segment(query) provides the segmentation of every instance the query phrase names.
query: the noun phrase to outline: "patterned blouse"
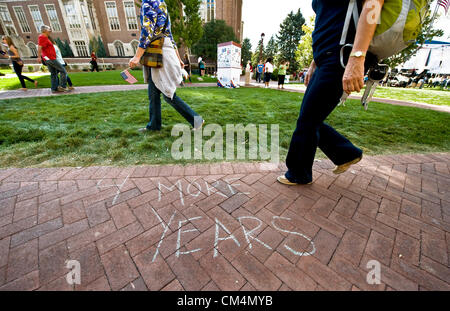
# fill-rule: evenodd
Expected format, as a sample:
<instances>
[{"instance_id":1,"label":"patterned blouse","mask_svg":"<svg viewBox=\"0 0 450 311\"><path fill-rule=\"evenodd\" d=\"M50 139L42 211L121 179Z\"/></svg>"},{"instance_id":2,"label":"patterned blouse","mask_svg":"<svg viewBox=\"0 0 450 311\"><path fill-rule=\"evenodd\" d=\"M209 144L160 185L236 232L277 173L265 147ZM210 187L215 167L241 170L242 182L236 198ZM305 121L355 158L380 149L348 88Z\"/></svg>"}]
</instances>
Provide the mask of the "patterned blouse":
<instances>
[{"instance_id":1,"label":"patterned blouse","mask_svg":"<svg viewBox=\"0 0 450 311\"><path fill-rule=\"evenodd\" d=\"M154 37L160 35L164 29L167 20L166 29L164 33L164 37L170 38L172 42L175 49L177 48L175 41L172 35L170 18L168 12L167 6L164 0L142 0L142 3L140 15L141 27L142 25L139 47L146 49Z\"/></svg>"}]
</instances>

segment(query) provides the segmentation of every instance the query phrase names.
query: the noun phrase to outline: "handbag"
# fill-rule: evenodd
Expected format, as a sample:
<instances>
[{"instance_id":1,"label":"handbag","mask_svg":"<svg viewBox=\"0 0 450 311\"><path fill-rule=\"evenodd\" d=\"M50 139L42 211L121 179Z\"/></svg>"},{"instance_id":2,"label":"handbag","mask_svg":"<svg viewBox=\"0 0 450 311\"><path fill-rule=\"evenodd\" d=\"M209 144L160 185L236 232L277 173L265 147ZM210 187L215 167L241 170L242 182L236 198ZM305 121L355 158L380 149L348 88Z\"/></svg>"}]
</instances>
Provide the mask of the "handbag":
<instances>
[{"instance_id":1,"label":"handbag","mask_svg":"<svg viewBox=\"0 0 450 311\"><path fill-rule=\"evenodd\" d=\"M147 67L159 68L163 67L163 55L164 35L168 21L167 17L163 30L160 35L156 36L151 42L149 46L146 49L142 57L139 63Z\"/></svg>"},{"instance_id":2,"label":"handbag","mask_svg":"<svg viewBox=\"0 0 450 311\"><path fill-rule=\"evenodd\" d=\"M150 43L150 44L146 49L143 56L141 58L140 63L143 65L148 67L159 68L163 67L163 51L164 37L161 37L156 39Z\"/></svg>"}]
</instances>

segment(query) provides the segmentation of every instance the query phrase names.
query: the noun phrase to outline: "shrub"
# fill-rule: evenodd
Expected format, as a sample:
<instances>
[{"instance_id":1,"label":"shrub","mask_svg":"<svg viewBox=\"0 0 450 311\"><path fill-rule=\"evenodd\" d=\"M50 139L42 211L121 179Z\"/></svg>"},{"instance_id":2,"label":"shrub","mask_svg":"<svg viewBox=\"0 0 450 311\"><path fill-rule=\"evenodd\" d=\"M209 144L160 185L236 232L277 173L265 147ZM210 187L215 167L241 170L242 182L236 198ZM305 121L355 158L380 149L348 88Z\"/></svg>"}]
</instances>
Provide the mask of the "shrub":
<instances>
[{"instance_id":1,"label":"shrub","mask_svg":"<svg viewBox=\"0 0 450 311\"><path fill-rule=\"evenodd\" d=\"M43 65L40 66L40 71L44 72L48 72L48 70L47 66Z\"/></svg>"},{"instance_id":2,"label":"shrub","mask_svg":"<svg viewBox=\"0 0 450 311\"><path fill-rule=\"evenodd\" d=\"M30 65L28 67L27 65L28 72L33 72L34 70L34 66Z\"/></svg>"}]
</instances>

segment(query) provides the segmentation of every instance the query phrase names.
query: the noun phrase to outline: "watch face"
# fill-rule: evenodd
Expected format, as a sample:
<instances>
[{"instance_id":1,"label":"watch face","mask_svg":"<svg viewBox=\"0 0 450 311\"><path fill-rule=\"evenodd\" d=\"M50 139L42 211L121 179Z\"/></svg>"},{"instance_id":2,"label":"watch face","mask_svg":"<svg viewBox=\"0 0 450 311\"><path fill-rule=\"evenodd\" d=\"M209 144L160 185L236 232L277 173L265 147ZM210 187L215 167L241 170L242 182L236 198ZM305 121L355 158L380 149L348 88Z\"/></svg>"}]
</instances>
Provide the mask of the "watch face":
<instances>
[{"instance_id":1,"label":"watch face","mask_svg":"<svg viewBox=\"0 0 450 311\"><path fill-rule=\"evenodd\" d=\"M358 57L362 56L362 52L360 51L356 52L355 51L355 56Z\"/></svg>"}]
</instances>

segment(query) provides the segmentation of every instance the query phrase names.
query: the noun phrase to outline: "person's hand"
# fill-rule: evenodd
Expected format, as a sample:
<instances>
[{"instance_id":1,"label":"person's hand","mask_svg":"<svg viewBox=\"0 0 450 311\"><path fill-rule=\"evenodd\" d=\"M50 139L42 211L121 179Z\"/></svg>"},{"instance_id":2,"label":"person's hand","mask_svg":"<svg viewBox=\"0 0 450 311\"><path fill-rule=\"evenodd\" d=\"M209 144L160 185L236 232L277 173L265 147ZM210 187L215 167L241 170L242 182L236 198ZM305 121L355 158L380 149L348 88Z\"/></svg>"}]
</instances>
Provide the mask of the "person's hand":
<instances>
[{"instance_id":1,"label":"person's hand","mask_svg":"<svg viewBox=\"0 0 450 311\"><path fill-rule=\"evenodd\" d=\"M184 69L185 65L183 61L182 60L178 60L180 61L181 69Z\"/></svg>"},{"instance_id":2,"label":"person's hand","mask_svg":"<svg viewBox=\"0 0 450 311\"><path fill-rule=\"evenodd\" d=\"M42 62L42 60L40 56L38 57L37 58L37 62L40 63Z\"/></svg>"},{"instance_id":3,"label":"person's hand","mask_svg":"<svg viewBox=\"0 0 450 311\"><path fill-rule=\"evenodd\" d=\"M313 60L305 77L304 83L307 88L308 86L308 85L316 69L316 65L314 61L315 60Z\"/></svg>"},{"instance_id":4,"label":"person's hand","mask_svg":"<svg viewBox=\"0 0 450 311\"><path fill-rule=\"evenodd\" d=\"M140 65L140 58L139 58L135 56L129 61L129 66L130 68L134 68Z\"/></svg>"},{"instance_id":5,"label":"person's hand","mask_svg":"<svg viewBox=\"0 0 450 311\"><path fill-rule=\"evenodd\" d=\"M350 57L345 70L342 83L343 83L343 89L347 94L351 94L353 92L359 92L364 86L364 65L365 57Z\"/></svg>"}]
</instances>

